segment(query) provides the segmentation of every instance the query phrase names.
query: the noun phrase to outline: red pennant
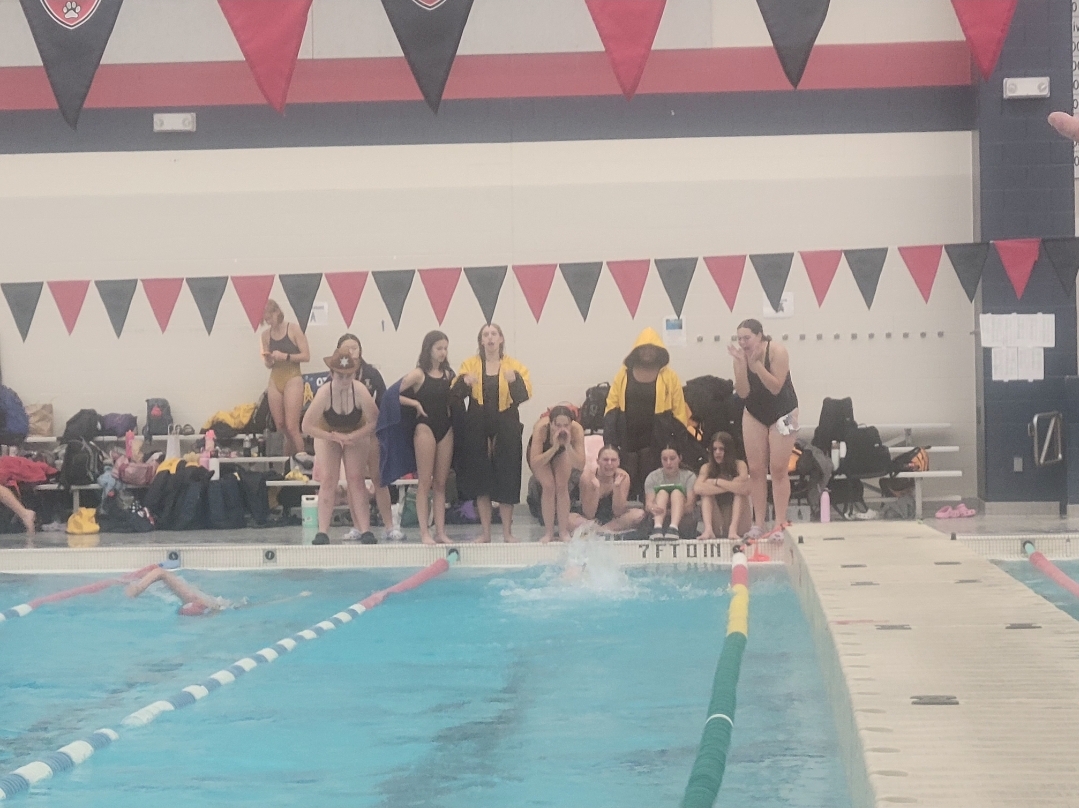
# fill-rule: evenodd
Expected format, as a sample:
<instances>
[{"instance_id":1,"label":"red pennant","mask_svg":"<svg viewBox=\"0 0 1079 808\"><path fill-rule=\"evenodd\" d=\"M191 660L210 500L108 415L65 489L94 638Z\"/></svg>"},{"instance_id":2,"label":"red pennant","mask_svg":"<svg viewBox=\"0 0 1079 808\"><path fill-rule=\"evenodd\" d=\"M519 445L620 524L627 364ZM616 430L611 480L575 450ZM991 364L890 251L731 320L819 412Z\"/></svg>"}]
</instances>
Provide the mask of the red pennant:
<instances>
[{"instance_id":1,"label":"red pennant","mask_svg":"<svg viewBox=\"0 0 1079 808\"><path fill-rule=\"evenodd\" d=\"M842 255L842 251L836 250L827 250L823 251L801 251L800 255L818 303L818 307L822 306L838 268Z\"/></svg>"},{"instance_id":2,"label":"red pennant","mask_svg":"<svg viewBox=\"0 0 1079 808\"><path fill-rule=\"evenodd\" d=\"M447 312L461 273L461 268L439 268L419 271L420 278L426 291L439 325L441 325Z\"/></svg>"},{"instance_id":3,"label":"red pennant","mask_svg":"<svg viewBox=\"0 0 1079 808\"><path fill-rule=\"evenodd\" d=\"M746 255L737 256L705 257L704 261L712 277L728 306L729 310L733 311L737 297L745 265Z\"/></svg>"},{"instance_id":4,"label":"red pennant","mask_svg":"<svg viewBox=\"0 0 1079 808\"><path fill-rule=\"evenodd\" d=\"M988 80L993 73L1005 42L1019 0L952 0L953 6L973 56L978 65L984 79Z\"/></svg>"},{"instance_id":5,"label":"red pennant","mask_svg":"<svg viewBox=\"0 0 1079 808\"><path fill-rule=\"evenodd\" d=\"M550 291L557 268L557 264L537 264L533 265L515 265L513 269L519 286L538 324Z\"/></svg>"},{"instance_id":6,"label":"red pennant","mask_svg":"<svg viewBox=\"0 0 1079 808\"><path fill-rule=\"evenodd\" d=\"M48 285L69 335L71 335L75 326L83 305L90 281L49 281Z\"/></svg>"},{"instance_id":7,"label":"red pennant","mask_svg":"<svg viewBox=\"0 0 1079 808\"><path fill-rule=\"evenodd\" d=\"M274 280L274 275L265 275L261 276L231 276L231 282L254 330L257 331L263 321L266 306Z\"/></svg>"},{"instance_id":8,"label":"red pennant","mask_svg":"<svg viewBox=\"0 0 1079 808\"><path fill-rule=\"evenodd\" d=\"M631 316L635 318L643 292L651 262L649 259L643 260L607 261L607 267L616 283Z\"/></svg>"},{"instance_id":9,"label":"red pennant","mask_svg":"<svg viewBox=\"0 0 1079 808\"><path fill-rule=\"evenodd\" d=\"M362 295L368 276L368 272L346 272L344 273L326 273L324 276L333 294L346 323L347 327L351 327L357 306Z\"/></svg>"},{"instance_id":10,"label":"red pennant","mask_svg":"<svg viewBox=\"0 0 1079 808\"><path fill-rule=\"evenodd\" d=\"M1039 255L1041 243L1041 239L1013 239L993 242L1006 272L1016 293L1018 299L1022 299L1027 284Z\"/></svg>"},{"instance_id":11,"label":"red pennant","mask_svg":"<svg viewBox=\"0 0 1079 808\"><path fill-rule=\"evenodd\" d=\"M626 98L631 99L636 91L646 66L664 10L666 0L585 0L619 84Z\"/></svg>"},{"instance_id":12,"label":"red pennant","mask_svg":"<svg viewBox=\"0 0 1079 808\"><path fill-rule=\"evenodd\" d=\"M142 279L143 288L162 333L166 330L183 285L183 278L172 278L168 279Z\"/></svg>"},{"instance_id":13,"label":"red pennant","mask_svg":"<svg viewBox=\"0 0 1079 808\"><path fill-rule=\"evenodd\" d=\"M276 0L269 2L262 0L218 0L221 9L251 70L256 82L266 99L277 112L283 113L301 42L307 25L308 15L312 0Z\"/></svg>"},{"instance_id":14,"label":"red pennant","mask_svg":"<svg viewBox=\"0 0 1079 808\"><path fill-rule=\"evenodd\" d=\"M899 252L903 259L925 302L928 304L943 252L943 245L932 246L900 247Z\"/></svg>"}]
</instances>

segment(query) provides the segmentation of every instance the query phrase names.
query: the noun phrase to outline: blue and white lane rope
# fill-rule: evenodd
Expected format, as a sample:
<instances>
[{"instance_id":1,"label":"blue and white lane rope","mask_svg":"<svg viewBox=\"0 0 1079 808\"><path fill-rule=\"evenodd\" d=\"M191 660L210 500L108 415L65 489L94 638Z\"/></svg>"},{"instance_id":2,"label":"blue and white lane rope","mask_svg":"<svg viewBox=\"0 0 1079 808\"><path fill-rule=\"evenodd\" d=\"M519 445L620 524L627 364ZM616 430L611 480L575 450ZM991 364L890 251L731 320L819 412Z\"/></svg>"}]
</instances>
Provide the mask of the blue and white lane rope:
<instances>
[{"instance_id":1,"label":"blue and white lane rope","mask_svg":"<svg viewBox=\"0 0 1079 808\"><path fill-rule=\"evenodd\" d=\"M126 728L146 726L163 713L181 709L195 703L221 687L230 684L262 663L272 663L284 652L291 652L303 641L311 641L338 627L346 624L382 602L387 595L409 590L446 571L459 557L457 549L450 549L447 559L439 560L394 586L376 593L308 629L299 632L236 662L212 675L200 683L186 687L170 698L154 702L128 715L120 723ZM106 728L97 730L85 740L76 741L23 766L0 778L0 801L26 791L34 784L80 765L96 751L109 745L121 737L116 731Z\"/></svg>"}]
</instances>

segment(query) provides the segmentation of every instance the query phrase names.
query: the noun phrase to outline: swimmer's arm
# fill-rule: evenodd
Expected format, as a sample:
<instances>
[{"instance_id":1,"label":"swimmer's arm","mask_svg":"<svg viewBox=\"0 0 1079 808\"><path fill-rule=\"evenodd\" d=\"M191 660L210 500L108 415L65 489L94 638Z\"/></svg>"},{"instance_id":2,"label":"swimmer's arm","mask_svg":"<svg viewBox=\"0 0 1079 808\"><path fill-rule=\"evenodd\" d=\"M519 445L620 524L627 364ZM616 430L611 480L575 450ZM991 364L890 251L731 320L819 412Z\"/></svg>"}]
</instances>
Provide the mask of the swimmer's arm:
<instances>
[{"instance_id":1,"label":"swimmer's arm","mask_svg":"<svg viewBox=\"0 0 1079 808\"><path fill-rule=\"evenodd\" d=\"M272 368L274 365L272 354L269 350L269 329L263 331L260 337L260 355L266 368Z\"/></svg>"},{"instance_id":2,"label":"swimmer's arm","mask_svg":"<svg viewBox=\"0 0 1079 808\"><path fill-rule=\"evenodd\" d=\"M325 383L316 393L304 416L301 427L303 433L312 437L332 441L336 440L332 433L325 431L320 425L322 417L328 406L330 397L330 383Z\"/></svg>"},{"instance_id":3,"label":"swimmer's arm","mask_svg":"<svg viewBox=\"0 0 1079 808\"><path fill-rule=\"evenodd\" d=\"M627 503L630 480L628 473L621 469L616 470L616 477L612 492L612 508L613 512L616 517L622 516L628 509Z\"/></svg>"},{"instance_id":4,"label":"swimmer's arm","mask_svg":"<svg viewBox=\"0 0 1079 808\"><path fill-rule=\"evenodd\" d=\"M424 372L418 368L414 368L401 379L400 386L400 391L399 400L401 405L411 407L419 413L421 406L417 400L406 395L406 393L413 393L418 390L423 382Z\"/></svg>"},{"instance_id":5,"label":"swimmer's arm","mask_svg":"<svg viewBox=\"0 0 1079 808\"><path fill-rule=\"evenodd\" d=\"M287 328L287 332L292 338L298 349L298 353L293 353L288 357L290 361L297 363L305 363L310 361L310 348L305 334L298 324L290 323Z\"/></svg>"},{"instance_id":6,"label":"swimmer's arm","mask_svg":"<svg viewBox=\"0 0 1079 808\"><path fill-rule=\"evenodd\" d=\"M362 383L354 382L354 387L357 398L357 403L364 413L364 425L355 434L355 441L366 439L374 433L377 423L379 412L373 397Z\"/></svg>"},{"instance_id":7,"label":"swimmer's arm","mask_svg":"<svg viewBox=\"0 0 1079 808\"><path fill-rule=\"evenodd\" d=\"M570 460L571 468L583 469L585 461L584 431L580 424L575 421L570 425L570 440L566 448L566 453Z\"/></svg>"}]
</instances>

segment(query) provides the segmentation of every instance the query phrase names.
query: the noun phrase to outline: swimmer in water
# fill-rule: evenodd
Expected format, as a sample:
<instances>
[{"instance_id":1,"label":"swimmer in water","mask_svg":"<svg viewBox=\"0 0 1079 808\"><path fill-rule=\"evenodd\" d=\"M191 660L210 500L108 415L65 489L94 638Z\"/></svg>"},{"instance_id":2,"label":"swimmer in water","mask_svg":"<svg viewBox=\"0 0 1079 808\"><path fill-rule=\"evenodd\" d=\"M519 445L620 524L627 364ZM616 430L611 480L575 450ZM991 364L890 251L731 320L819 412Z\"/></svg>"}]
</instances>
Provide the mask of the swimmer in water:
<instances>
[{"instance_id":1,"label":"swimmer in water","mask_svg":"<svg viewBox=\"0 0 1079 808\"><path fill-rule=\"evenodd\" d=\"M161 581L183 602L178 613L187 616L210 614L232 607L232 603L222 598L209 596L177 575L161 567L157 567L144 576L140 581L131 584L124 590L127 597L136 598L155 582Z\"/></svg>"}]
</instances>

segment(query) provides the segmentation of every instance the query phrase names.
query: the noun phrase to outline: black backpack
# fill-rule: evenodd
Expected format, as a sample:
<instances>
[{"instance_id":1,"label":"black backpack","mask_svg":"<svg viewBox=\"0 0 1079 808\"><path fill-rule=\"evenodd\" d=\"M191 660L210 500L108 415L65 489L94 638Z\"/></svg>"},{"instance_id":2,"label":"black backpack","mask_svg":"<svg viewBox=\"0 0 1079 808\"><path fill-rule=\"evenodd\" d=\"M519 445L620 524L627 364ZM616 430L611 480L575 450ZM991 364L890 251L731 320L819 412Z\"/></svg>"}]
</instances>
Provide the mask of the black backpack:
<instances>
[{"instance_id":1,"label":"black backpack","mask_svg":"<svg viewBox=\"0 0 1079 808\"><path fill-rule=\"evenodd\" d=\"M151 398L146 400L147 410L146 422L143 433L147 440L156 435L167 435L173 423L173 419L169 402L163 398Z\"/></svg>"},{"instance_id":2,"label":"black backpack","mask_svg":"<svg viewBox=\"0 0 1079 808\"><path fill-rule=\"evenodd\" d=\"M610 390L610 384L605 382L587 389L584 402L579 411L580 423L585 430L596 432L603 429L607 398Z\"/></svg>"},{"instance_id":3,"label":"black backpack","mask_svg":"<svg viewBox=\"0 0 1079 808\"><path fill-rule=\"evenodd\" d=\"M101 416L94 409L82 409L69 419L65 425L65 429L60 439L62 443L80 439L88 441L95 439L102 434Z\"/></svg>"},{"instance_id":4,"label":"black backpack","mask_svg":"<svg viewBox=\"0 0 1079 808\"><path fill-rule=\"evenodd\" d=\"M96 483L104 468L105 456L101 449L95 445L82 438L66 442L64 449L64 457L59 476L59 483L64 489L69 489L73 486L90 485Z\"/></svg>"},{"instance_id":5,"label":"black backpack","mask_svg":"<svg viewBox=\"0 0 1079 808\"><path fill-rule=\"evenodd\" d=\"M236 475L222 472L219 480L210 480L207 486L207 499L208 521L210 529L238 529L246 526L244 515L244 504L239 481Z\"/></svg>"},{"instance_id":6,"label":"black backpack","mask_svg":"<svg viewBox=\"0 0 1079 808\"><path fill-rule=\"evenodd\" d=\"M877 428L872 426L857 427L845 437L846 454L839 463L838 473L857 478L879 476L890 473L892 468L891 456L887 447L883 445Z\"/></svg>"},{"instance_id":7,"label":"black backpack","mask_svg":"<svg viewBox=\"0 0 1079 808\"><path fill-rule=\"evenodd\" d=\"M811 443L826 454L830 454L833 441L846 441L849 434L857 428L857 424L854 418L852 399L849 397L841 399L824 398L819 420Z\"/></svg>"}]
</instances>

